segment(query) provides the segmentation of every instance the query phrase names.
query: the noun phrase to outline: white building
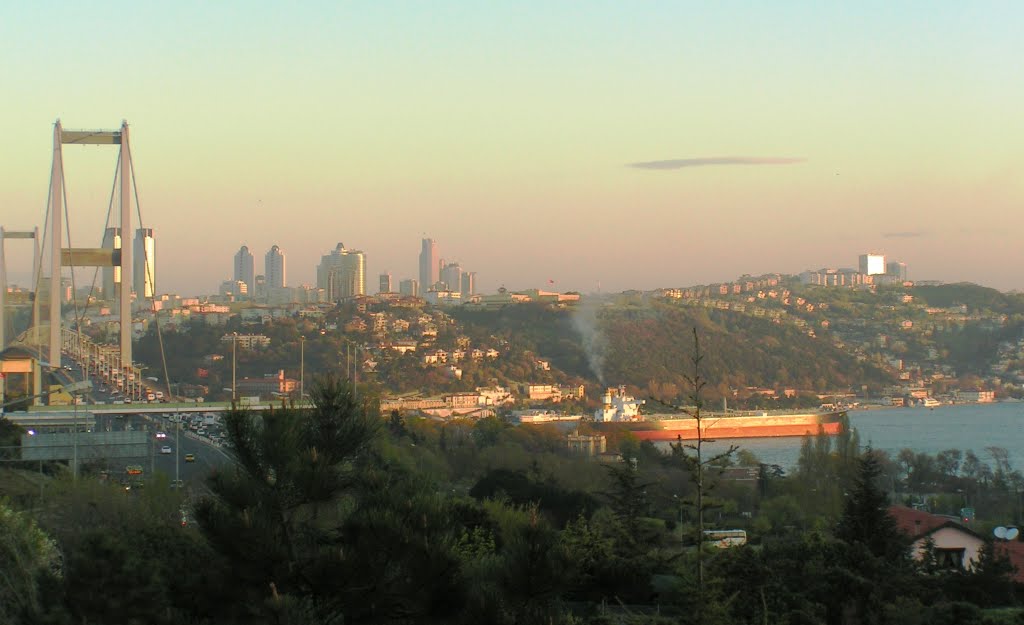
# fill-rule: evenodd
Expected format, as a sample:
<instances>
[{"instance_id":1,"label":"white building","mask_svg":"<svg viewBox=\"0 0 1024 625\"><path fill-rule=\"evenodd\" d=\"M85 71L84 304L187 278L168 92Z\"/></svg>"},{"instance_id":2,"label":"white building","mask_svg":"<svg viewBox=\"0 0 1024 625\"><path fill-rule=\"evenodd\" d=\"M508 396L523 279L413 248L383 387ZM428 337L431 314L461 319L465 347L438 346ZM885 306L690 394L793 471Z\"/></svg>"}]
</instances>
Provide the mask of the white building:
<instances>
[{"instance_id":1,"label":"white building","mask_svg":"<svg viewBox=\"0 0 1024 625\"><path fill-rule=\"evenodd\" d=\"M887 269L884 255L873 253L859 255L859 267L860 273L867 275L885 275Z\"/></svg>"}]
</instances>

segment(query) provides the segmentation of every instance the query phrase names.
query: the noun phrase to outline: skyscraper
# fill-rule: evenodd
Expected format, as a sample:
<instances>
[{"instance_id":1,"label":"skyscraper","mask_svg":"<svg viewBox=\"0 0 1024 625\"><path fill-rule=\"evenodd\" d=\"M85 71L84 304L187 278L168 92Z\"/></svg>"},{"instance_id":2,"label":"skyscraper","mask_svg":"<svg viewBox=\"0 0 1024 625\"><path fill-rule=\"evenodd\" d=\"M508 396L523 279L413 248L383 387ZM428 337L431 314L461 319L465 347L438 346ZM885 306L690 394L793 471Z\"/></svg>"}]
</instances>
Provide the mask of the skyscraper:
<instances>
[{"instance_id":1,"label":"skyscraper","mask_svg":"<svg viewBox=\"0 0 1024 625\"><path fill-rule=\"evenodd\" d=\"M859 256L859 267L860 273L867 275L878 275L886 273L886 269L885 256L874 253L869 253Z\"/></svg>"},{"instance_id":2,"label":"skyscraper","mask_svg":"<svg viewBox=\"0 0 1024 625\"><path fill-rule=\"evenodd\" d=\"M461 291L462 285L462 278L463 272L461 267L457 261L445 265L440 273L440 277L439 281L445 285L448 291Z\"/></svg>"},{"instance_id":3,"label":"skyscraper","mask_svg":"<svg viewBox=\"0 0 1024 625\"><path fill-rule=\"evenodd\" d=\"M476 290L475 286L476 276L476 272L465 272L462 274L461 285L461 293L464 298L475 294Z\"/></svg>"},{"instance_id":4,"label":"skyscraper","mask_svg":"<svg viewBox=\"0 0 1024 625\"><path fill-rule=\"evenodd\" d=\"M113 300L117 295L116 289L119 287L121 279L121 271L119 266L102 267L102 286L104 299ZM105 229L102 244L102 249L113 250L120 250L122 245L121 238L121 229L117 227L109 227Z\"/></svg>"},{"instance_id":5,"label":"skyscraper","mask_svg":"<svg viewBox=\"0 0 1024 625\"><path fill-rule=\"evenodd\" d=\"M243 245L234 257L234 264L233 281L240 281L246 283L248 293L253 293L255 289L254 258L247 246Z\"/></svg>"},{"instance_id":6,"label":"skyscraper","mask_svg":"<svg viewBox=\"0 0 1024 625\"><path fill-rule=\"evenodd\" d=\"M322 256L321 262L317 269L317 287L325 290L328 301L336 302L344 298L365 294L366 290L365 269L365 256L361 250L350 250L344 247L343 243L338 243L336 247L330 254Z\"/></svg>"},{"instance_id":7,"label":"skyscraper","mask_svg":"<svg viewBox=\"0 0 1024 625\"><path fill-rule=\"evenodd\" d=\"M386 272L379 275L379 293L392 293L392 277L390 273Z\"/></svg>"},{"instance_id":8,"label":"skyscraper","mask_svg":"<svg viewBox=\"0 0 1024 625\"><path fill-rule=\"evenodd\" d=\"M420 295L420 289L418 280L414 279L405 279L400 282L399 291L401 295L417 297Z\"/></svg>"},{"instance_id":9,"label":"skyscraper","mask_svg":"<svg viewBox=\"0 0 1024 625\"><path fill-rule=\"evenodd\" d=\"M271 289L278 288L282 288L287 286L286 277L286 264L285 255L276 244L265 254L265 272L266 286Z\"/></svg>"},{"instance_id":10,"label":"skyscraper","mask_svg":"<svg viewBox=\"0 0 1024 625\"><path fill-rule=\"evenodd\" d=\"M419 258L419 280L420 288L425 291L430 289L438 280L439 274L439 265L437 255L436 245L433 239L422 239L421 244L421 252Z\"/></svg>"},{"instance_id":11,"label":"skyscraper","mask_svg":"<svg viewBox=\"0 0 1024 625\"><path fill-rule=\"evenodd\" d=\"M133 272L134 290L138 301L151 298L155 295L155 240L152 228L139 228L136 232L136 236L134 241Z\"/></svg>"}]
</instances>

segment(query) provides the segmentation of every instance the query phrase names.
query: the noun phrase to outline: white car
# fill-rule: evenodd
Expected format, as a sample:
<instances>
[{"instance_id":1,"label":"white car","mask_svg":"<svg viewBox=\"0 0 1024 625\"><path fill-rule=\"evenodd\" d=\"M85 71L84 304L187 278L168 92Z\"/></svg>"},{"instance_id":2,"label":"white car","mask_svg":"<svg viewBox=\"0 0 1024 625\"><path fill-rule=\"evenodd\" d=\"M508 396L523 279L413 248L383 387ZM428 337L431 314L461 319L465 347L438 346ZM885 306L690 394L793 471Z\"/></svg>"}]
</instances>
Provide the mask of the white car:
<instances>
[{"instance_id":1,"label":"white car","mask_svg":"<svg viewBox=\"0 0 1024 625\"><path fill-rule=\"evenodd\" d=\"M172 449L170 446L166 446L166 445L161 447L160 452L162 454L172 454Z\"/></svg>"}]
</instances>

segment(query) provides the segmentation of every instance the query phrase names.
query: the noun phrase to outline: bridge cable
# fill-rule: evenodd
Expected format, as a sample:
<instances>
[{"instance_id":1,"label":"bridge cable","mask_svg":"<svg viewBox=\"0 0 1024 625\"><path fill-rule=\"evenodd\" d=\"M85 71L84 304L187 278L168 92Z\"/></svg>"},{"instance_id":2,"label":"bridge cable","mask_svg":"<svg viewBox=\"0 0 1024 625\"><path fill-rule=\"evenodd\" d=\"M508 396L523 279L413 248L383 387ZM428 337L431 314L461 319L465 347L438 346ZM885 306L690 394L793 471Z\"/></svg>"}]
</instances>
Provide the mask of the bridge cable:
<instances>
[{"instance_id":1,"label":"bridge cable","mask_svg":"<svg viewBox=\"0 0 1024 625\"><path fill-rule=\"evenodd\" d=\"M165 351L155 297L156 293L154 272L149 257L148 246L143 245L144 267L146 277L152 286L153 293L152 302L152 310L166 387L168 400L172 397L171 384L166 359ZM128 151L130 175L136 206L140 229L144 229L133 160L129 144L122 147ZM143 298L146 284L143 283Z\"/></svg>"}]
</instances>

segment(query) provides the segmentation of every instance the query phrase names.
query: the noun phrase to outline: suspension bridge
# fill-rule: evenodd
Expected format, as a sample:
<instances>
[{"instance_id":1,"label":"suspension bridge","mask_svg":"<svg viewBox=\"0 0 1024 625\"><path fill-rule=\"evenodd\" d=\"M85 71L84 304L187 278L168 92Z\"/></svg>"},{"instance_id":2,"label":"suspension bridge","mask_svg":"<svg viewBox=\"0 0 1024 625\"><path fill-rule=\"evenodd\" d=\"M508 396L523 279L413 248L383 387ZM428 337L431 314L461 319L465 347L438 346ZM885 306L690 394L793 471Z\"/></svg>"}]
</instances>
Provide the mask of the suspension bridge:
<instances>
[{"instance_id":1,"label":"suspension bridge","mask_svg":"<svg viewBox=\"0 0 1024 625\"><path fill-rule=\"evenodd\" d=\"M124 391L125 397L141 399L147 390L141 369L132 359L132 312L151 305L155 280L152 244L138 246L143 257L136 259L131 236L134 208L141 235L152 235L144 229L132 161L129 126L126 120L115 130L66 130L58 119L53 128L52 160L42 230L38 226L16 229L0 226L0 403L7 407L13 403L31 407L65 403L81 403L87 392L69 399L66 389L74 380L60 379L57 373L72 369L62 364L68 359L75 361L83 383L93 377ZM64 149L76 145L117 146L117 159L106 220L99 232L102 236L102 247L85 247L71 237L68 195L64 167ZM96 275L102 270L106 279L101 299L116 306L117 337L112 343L97 343L82 333L89 307L97 305ZM24 289L8 289L7 243L30 240L33 246L31 287ZM81 269L94 271L93 283L84 302L76 281ZM145 273L140 293L132 274L140 270Z\"/></svg>"}]
</instances>

